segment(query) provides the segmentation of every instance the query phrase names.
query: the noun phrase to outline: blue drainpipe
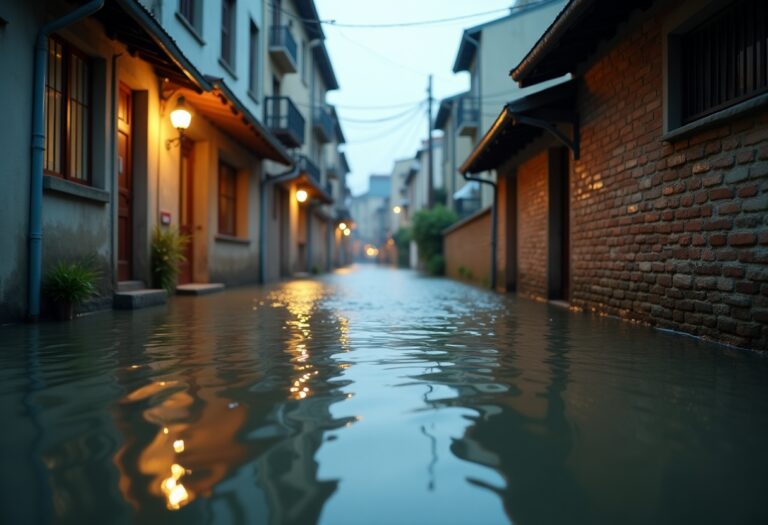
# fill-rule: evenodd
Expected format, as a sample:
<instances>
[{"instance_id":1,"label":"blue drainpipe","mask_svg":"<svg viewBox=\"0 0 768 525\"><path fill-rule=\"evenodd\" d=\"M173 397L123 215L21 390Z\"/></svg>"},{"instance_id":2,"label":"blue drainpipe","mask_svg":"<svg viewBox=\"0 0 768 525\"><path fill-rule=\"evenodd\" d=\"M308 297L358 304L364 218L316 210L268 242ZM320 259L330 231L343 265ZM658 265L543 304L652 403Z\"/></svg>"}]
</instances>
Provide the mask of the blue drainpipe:
<instances>
[{"instance_id":1,"label":"blue drainpipe","mask_svg":"<svg viewBox=\"0 0 768 525\"><path fill-rule=\"evenodd\" d=\"M52 21L43 26L37 35L34 58L34 76L33 83L31 148L32 152L31 167L29 223L28 228L29 247L28 262L28 319L34 322L39 319L42 272L42 208L43 186L43 167L45 144L44 117L45 82L48 47L48 38L52 33L91 15L102 8L105 0L93 0L61 18Z\"/></svg>"}]
</instances>

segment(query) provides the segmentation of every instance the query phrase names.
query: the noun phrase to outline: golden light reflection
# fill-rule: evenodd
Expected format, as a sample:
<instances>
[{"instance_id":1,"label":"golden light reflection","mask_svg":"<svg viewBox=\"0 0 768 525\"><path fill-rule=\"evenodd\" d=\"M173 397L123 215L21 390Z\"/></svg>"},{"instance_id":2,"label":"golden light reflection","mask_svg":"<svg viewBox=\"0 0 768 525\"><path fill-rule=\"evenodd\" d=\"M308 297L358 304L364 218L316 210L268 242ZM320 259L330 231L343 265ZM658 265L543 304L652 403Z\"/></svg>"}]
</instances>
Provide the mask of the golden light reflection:
<instances>
[{"instance_id":1,"label":"golden light reflection","mask_svg":"<svg viewBox=\"0 0 768 525\"><path fill-rule=\"evenodd\" d=\"M171 476L164 479L161 484L161 490L165 495L167 508L170 510L178 510L192 499L185 486L178 481L186 474L186 470L180 464L171 464Z\"/></svg>"},{"instance_id":2,"label":"golden light reflection","mask_svg":"<svg viewBox=\"0 0 768 525\"><path fill-rule=\"evenodd\" d=\"M181 453L185 450L185 445L184 440L180 439L175 441L174 440L173 447L175 452L177 453Z\"/></svg>"}]
</instances>

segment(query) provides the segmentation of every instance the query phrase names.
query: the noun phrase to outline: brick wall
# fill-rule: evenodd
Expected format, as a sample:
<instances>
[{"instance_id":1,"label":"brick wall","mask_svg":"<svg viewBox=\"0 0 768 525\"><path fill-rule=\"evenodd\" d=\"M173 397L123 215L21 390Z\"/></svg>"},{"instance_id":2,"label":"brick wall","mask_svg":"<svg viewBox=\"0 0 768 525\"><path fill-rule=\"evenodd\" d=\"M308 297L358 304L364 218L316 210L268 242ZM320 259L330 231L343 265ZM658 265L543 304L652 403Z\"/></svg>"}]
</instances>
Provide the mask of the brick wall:
<instances>
[{"instance_id":1,"label":"brick wall","mask_svg":"<svg viewBox=\"0 0 768 525\"><path fill-rule=\"evenodd\" d=\"M444 237L444 253L446 264L446 274L452 278L471 281L486 286L490 284L490 234L491 230L490 209L485 211L453 227Z\"/></svg>"},{"instance_id":2,"label":"brick wall","mask_svg":"<svg viewBox=\"0 0 768 525\"><path fill-rule=\"evenodd\" d=\"M766 223L768 204L768 113L760 112L670 143L662 142L662 15L656 15L631 31L591 66L580 79L578 108L581 119L581 160L574 162L571 175L572 305L642 321L741 346L757 348L768 348L768 230ZM521 192L521 202L528 202Z\"/></svg>"},{"instance_id":3,"label":"brick wall","mask_svg":"<svg viewBox=\"0 0 768 525\"><path fill-rule=\"evenodd\" d=\"M523 296L544 300L547 296L547 243L548 189L548 154L546 150L517 167L517 199L518 204L517 231L518 270L517 283L517 293Z\"/></svg>"}]
</instances>

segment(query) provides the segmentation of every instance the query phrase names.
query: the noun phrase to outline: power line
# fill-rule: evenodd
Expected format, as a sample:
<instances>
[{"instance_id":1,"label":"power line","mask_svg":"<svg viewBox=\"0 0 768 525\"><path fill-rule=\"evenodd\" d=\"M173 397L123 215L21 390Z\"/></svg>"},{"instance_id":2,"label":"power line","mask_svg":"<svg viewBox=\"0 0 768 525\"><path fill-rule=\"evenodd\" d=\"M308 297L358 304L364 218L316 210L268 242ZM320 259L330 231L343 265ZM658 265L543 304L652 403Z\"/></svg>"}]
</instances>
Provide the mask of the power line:
<instances>
[{"instance_id":1,"label":"power line","mask_svg":"<svg viewBox=\"0 0 768 525\"><path fill-rule=\"evenodd\" d=\"M405 111L397 114L379 118L373 119L352 119L345 117L339 117L344 122L356 123L360 124L377 123L392 121L411 114L416 111L420 110L424 105L423 101Z\"/></svg>"},{"instance_id":2,"label":"power line","mask_svg":"<svg viewBox=\"0 0 768 525\"><path fill-rule=\"evenodd\" d=\"M402 130L405 126L412 125L414 121L422 122L421 107L419 110L410 115L407 121L398 121L395 126L391 126L384 130L380 133L363 138L359 140L347 141L346 145L352 145L373 142L386 138L390 138L394 133Z\"/></svg>"}]
</instances>

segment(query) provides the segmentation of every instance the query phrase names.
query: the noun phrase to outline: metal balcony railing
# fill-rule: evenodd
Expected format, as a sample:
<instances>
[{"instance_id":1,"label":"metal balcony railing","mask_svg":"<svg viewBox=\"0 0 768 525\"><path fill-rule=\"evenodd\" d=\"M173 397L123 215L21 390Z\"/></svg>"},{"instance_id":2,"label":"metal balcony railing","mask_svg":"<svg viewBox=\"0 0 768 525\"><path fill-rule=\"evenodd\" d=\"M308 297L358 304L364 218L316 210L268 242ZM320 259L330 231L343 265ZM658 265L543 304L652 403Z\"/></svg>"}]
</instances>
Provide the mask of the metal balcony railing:
<instances>
[{"instance_id":1,"label":"metal balcony railing","mask_svg":"<svg viewBox=\"0 0 768 525\"><path fill-rule=\"evenodd\" d=\"M324 106L314 108L313 117L313 127L319 139L323 142L327 143L332 141L334 137L334 123L329 111L325 106Z\"/></svg>"},{"instance_id":2,"label":"metal balcony railing","mask_svg":"<svg viewBox=\"0 0 768 525\"><path fill-rule=\"evenodd\" d=\"M457 115L457 130L460 135L465 135L475 133L479 125L479 117L478 102L477 98L470 96L466 96L458 100Z\"/></svg>"},{"instance_id":3,"label":"metal balcony railing","mask_svg":"<svg viewBox=\"0 0 768 525\"><path fill-rule=\"evenodd\" d=\"M293 148L301 146L305 140L305 120L295 105L289 97L265 97L264 112L264 123L286 147Z\"/></svg>"},{"instance_id":4,"label":"metal balcony railing","mask_svg":"<svg viewBox=\"0 0 768 525\"><path fill-rule=\"evenodd\" d=\"M282 71L284 73L296 73L298 64L298 48L297 43L288 26L271 26L269 34L269 54Z\"/></svg>"}]
</instances>

